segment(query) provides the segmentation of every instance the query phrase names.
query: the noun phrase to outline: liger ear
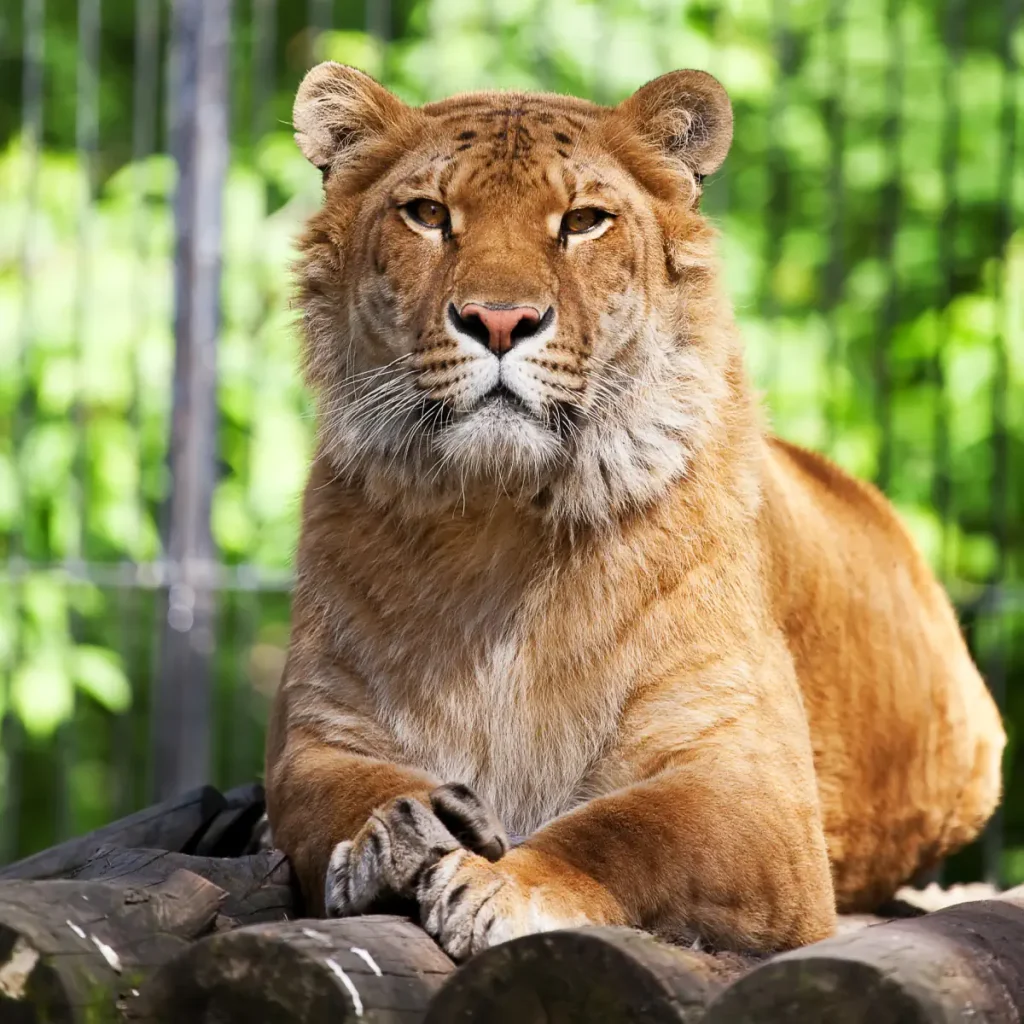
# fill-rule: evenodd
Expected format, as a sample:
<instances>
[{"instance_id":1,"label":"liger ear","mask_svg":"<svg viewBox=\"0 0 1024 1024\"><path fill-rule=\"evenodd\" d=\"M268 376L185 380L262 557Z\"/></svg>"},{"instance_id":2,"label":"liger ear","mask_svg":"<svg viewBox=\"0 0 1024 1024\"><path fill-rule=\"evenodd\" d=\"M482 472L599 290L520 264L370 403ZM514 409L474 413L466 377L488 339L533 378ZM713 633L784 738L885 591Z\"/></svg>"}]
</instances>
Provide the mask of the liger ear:
<instances>
[{"instance_id":1,"label":"liger ear","mask_svg":"<svg viewBox=\"0 0 1024 1024\"><path fill-rule=\"evenodd\" d=\"M722 165L731 145L733 130L733 115L730 101L724 87L711 75L698 70L679 70L664 75L646 84L619 106L617 111L629 119L636 131L650 143L687 165L695 174L702 176L712 173Z\"/></svg>"},{"instance_id":2,"label":"liger ear","mask_svg":"<svg viewBox=\"0 0 1024 1024\"><path fill-rule=\"evenodd\" d=\"M309 71L300 85L293 107L293 122L296 142L307 159L326 174L384 136L403 121L411 111L404 103L368 75L354 68L334 62L323 62Z\"/></svg>"}]
</instances>

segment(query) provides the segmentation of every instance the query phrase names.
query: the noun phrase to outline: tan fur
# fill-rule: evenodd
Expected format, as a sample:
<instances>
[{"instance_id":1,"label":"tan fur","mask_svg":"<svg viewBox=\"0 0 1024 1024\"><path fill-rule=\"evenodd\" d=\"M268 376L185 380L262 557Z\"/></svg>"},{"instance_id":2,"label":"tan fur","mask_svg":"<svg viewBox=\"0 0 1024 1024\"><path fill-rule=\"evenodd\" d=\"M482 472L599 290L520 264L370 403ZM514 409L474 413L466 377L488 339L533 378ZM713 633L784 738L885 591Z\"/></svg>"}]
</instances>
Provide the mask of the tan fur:
<instances>
[{"instance_id":1,"label":"tan fur","mask_svg":"<svg viewBox=\"0 0 1024 1024\"><path fill-rule=\"evenodd\" d=\"M785 948L828 935L836 912L869 909L923 867L974 837L998 803L1003 729L943 593L882 496L821 459L768 436L760 420L714 260L712 230L699 212L700 178L724 160L732 125L727 99L711 78L692 71L666 75L614 110L570 98L486 92L411 110L353 70L324 64L308 75L295 106L300 146L326 173L324 208L310 222L299 265L308 379L320 402L320 444L306 489L289 660L267 747L268 809L277 843L291 856L312 906L322 906L326 865L337 843L355 838L374 811L401 794L426 802L439 782L468 782L511 830L531 837L494 864L461 850L445 854L419 886L423 918L455 956L532 929L589 921L624 923L746 948ZM516 347L501 361L446 327L447 305L484 301L556 307L554 334ZM617 216L601 237L559 240L552 229L572 203L611 209ZM452 237L420 231L397 206L423 195L450 207ZM487 399L499 374L524 407Z\"/></svg>"}]
</instances>

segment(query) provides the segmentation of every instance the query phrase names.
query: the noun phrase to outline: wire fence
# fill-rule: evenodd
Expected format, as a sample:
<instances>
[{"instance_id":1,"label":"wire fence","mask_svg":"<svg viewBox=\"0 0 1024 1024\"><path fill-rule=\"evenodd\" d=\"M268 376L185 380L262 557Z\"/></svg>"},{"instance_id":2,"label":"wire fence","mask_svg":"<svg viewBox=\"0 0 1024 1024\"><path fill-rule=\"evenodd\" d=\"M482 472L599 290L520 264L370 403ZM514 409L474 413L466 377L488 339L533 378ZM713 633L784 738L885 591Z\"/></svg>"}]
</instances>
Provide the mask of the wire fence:
<instances>
[{"instance_id":1,"label":"wire fence","mask_svg":"<svg viewBox=\"0 0 1024 1024\"><path fill-rule=\"evenodd\" d=\"M677 66L704 66L728 85L737 109L736 145L724 172L709 184L705 206L722 228L726 271L759 385L766 391L777 429L877 481L896 502L957 601L970 644L1011 724L1024 721L1024 455L1024 260L1018 151L1022 0L975 7L960 0L751 0L459 3L436 0L282 3L277 0L22 0L0 15L0 94L17 99L0 105L0 807L0 863L201 781L232 784L259 774L267 703L281 674L287 641L289 564L313 422L295 370L297 345L288 300L289 239L318 199L318 175L294 152L287 125L291 97L306 67L325 56L360 64L413 101L483 85L559 89L613 103L654 75ZM1017 803L1015 746L1011 744L1007 809L958 869L962 874L1024 881L1024 801Z\"/></svg>"}]
</instances>

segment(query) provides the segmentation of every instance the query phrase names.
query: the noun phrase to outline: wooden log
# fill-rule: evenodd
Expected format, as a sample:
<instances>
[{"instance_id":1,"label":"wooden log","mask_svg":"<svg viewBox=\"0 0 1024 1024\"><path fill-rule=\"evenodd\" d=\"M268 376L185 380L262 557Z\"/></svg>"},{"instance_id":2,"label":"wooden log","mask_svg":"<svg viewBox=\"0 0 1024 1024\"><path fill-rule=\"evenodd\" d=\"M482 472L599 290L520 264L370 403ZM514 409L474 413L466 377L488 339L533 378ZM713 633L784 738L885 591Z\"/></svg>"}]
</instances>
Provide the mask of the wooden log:
<instances>
[{"instance_id":1,"label":"wooden log","mask_svg":"<svg viewBox=\"0 0 1024 1024\"><path fill-rule=\"evenodd\" d=\"M490 948L467 962L446 984L432 1004L426 1018L427 1024L460 1024L478 1021L497 1024L543 1021L548 1024L691 1024L702 1019L707 1002L756 961L734 954L710 954L666 944L646 934L625 928L595 927L535 934Z\"/></svg>"},{"instance_id":2,"label":"wooden log","mask_svg":"<svg viewBox=\"0 0 1024 1024\"><path fill-rule=\"evenodd\" d=\"M249 856L229 858L201 857L156 850L124 850L113 847L102 847L72 873L72 877L81 880L103 881L122 886L157 885L179 870L187 870L215 884L225 893L218 928L282 920L299 916L298 891L286 856L278 850Z\"/></svg>"},{"instance_id":3,"label":"wooden log","mask_svg":"<svg viewBox=\"0 0 1024 1024\"><path fill-rule=\"evenodd\" d=\"M215 885L189 872L178 871L156 886L120 887L108 883L59 880L0 882L0 1021L21 1024L94 1024L118 1019L118 1010L137 997L139 987L153 969L188 947L190 940L207 932L213 925L224 894Z\"/></svg>"},{"instance_id":4,"label":"wooden log","mask_svg":"<svg viewBox=\"0 0 1024 1024\"><path fill-rule=\"evenodd\" d=\"M999 899L965 903L919 917L893 921L834 938L778 956L746 975L720 995L709 1007L705 1024L771 1024L794 1021L810 1024L956 1024L1018 1024L1024 1015L1024 890L1016 890Z\"/></svg>"},{"instance_id":5,"label":"wooden log","mask_svg":"<svg viewBox=\"0 0 1024 1024\"><path fill-rule=\"evenodd\" d=\"M251 1024L265 1021L277 1024L341 1024L358 1021L362 1024L419 1024L429 1002L454 967L450 960L418 926L403 918L375 915L333 920L303 920L282 924L253 926L204 938L153 975L131 1013L138 1019L161 1021L187 1021L191 1024Z\"/></svg>"},{"instance_id":6,"label":"wooden log","mask_svg":"<svg viewBox=\"0 0 1024 1024\"><path fill-rule=\"evenodd\" d=\"M249 845L243 852L247 854L255 853L274 848L272 833L266 811L258 820L253 830Z\"/></svg>"},{"instance_id":7,"label":"wooden log","mask_svg":"<svg viewBox=\"0 0 1024 1024\"><path fill-rule=\"evenodd\" d=\"M265 792L262 784L254 783L237 787L224 794L225 807L206 827L193 845L182 850L186 853L209 857L238 857L248 852L253 842L255 830L265 811Z\"/></svg>"},{"instance_id":8,"label":"wooden log","mask_svg":"<svg viewBox=\"0 0 1024 1024\"><path fill-rule=\"evenodd\" d=\"M96 849L103 846L136 847L173 851L185 850L226 806L224 797L213 787L203 786L172 800L147 808L86 835L48 849L0 869L0 880L21 879L46 879L64 877L86 862Z\"/></svg>"}]
</instances>

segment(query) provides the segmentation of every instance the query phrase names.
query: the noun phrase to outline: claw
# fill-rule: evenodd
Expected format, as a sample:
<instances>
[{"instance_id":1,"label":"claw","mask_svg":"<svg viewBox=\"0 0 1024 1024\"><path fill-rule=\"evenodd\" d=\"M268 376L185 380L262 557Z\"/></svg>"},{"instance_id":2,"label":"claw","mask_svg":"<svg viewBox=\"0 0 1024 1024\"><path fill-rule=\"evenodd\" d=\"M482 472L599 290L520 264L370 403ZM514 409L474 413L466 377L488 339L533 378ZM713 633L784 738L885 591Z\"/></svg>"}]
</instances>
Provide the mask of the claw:
<instances>
[{"instance_id":1,"label":"claw","mask_svg":"<svg viewBox=\"0 0 1024 1024\"><path fill-rule=\"evenodd\" d=\"M467 786L460 783L450 783L432 790L430 795L431 805L436 815L464 847L492 861L498 861L510 847L510 842L502 824L488 804Z\"/></svg>"}]
</instances>

